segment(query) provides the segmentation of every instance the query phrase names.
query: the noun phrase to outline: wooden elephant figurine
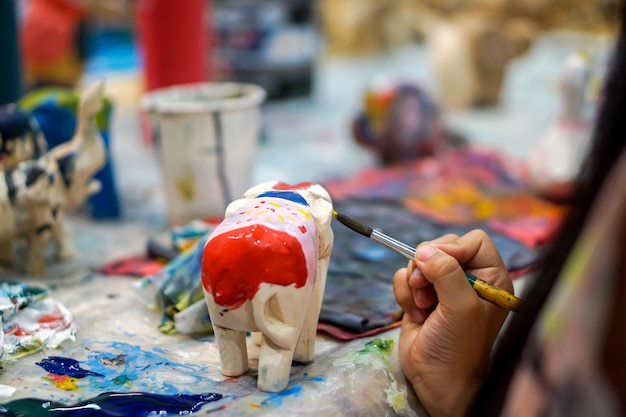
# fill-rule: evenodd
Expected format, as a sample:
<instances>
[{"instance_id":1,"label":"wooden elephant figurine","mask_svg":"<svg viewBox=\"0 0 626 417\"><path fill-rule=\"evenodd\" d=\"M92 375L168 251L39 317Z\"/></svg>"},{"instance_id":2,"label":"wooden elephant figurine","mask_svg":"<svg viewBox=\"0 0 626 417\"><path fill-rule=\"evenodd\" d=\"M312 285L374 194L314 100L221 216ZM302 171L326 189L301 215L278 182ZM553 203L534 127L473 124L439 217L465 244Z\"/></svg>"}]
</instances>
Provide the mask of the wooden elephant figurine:
<instances>
[{"instance_id":1,"label":"wooden elephant figurine","mask_svg":"<svg viewBox=\"0 0 626 417\"><path fill-rule=\"evenodd\" d=\"M333 240L331 227L332 203L330 196L322 186L312 183L287 184L279 182L266 182L251 188L238 200L233 201L226 209L225 218L212 232L204 247L202 266L202 279L205 296L220 355L222 373L227 376L239 376L249 368L246 344L246 331L262 333L258 369L258 386L261 391L278 392L284 390L288 383L292 359L299 362L313 361L315 338Z\"/></svg>"},{"instance_id":2,"label":"wooden elephant figurine","mask_svg":"<svg viewBox=\"0 0 626 417\"><path fill-rule=\"evenodd\" d=\"M71 140L54 147L38 158L22 161L12 168L0 171L0 264L13 264L15 259L13 244L16 240L23 239L27 241L24 269L28 274L41 274L45 273L44 250L50 239L56 242L56 255L59 260L70 259L74 253L73 245L64 223L63 213L77 208L85 202L88 197L99 190L99 182L93 179L94 174L102 168L106 159L104 144L93 119L100 109L104 85L104 81L98 81L83 90L78 111L78 121L75 133Z\"/></svg>"}]
</instances>

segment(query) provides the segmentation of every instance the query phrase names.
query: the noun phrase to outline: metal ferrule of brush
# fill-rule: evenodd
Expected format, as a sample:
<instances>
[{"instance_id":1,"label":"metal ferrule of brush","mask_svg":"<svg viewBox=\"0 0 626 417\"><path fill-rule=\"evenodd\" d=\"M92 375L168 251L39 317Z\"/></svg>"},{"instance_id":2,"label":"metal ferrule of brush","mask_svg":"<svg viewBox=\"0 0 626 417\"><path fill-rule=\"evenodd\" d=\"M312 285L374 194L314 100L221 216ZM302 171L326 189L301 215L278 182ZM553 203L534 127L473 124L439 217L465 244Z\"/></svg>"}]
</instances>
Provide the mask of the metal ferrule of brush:
<instances>
[{"instance_id":1,"label":"metal ferrule of brush","mask_svg":"<svg viewBox=\"0 0 626 417\"><path fill-rule=\"evenodd\" d=\"M374 229L371 234L370 239L375 241L391 249L395 250L405 256L408 260L413 260L416 252L415 249L405 244Z\"/></svg>"}]
</instances>

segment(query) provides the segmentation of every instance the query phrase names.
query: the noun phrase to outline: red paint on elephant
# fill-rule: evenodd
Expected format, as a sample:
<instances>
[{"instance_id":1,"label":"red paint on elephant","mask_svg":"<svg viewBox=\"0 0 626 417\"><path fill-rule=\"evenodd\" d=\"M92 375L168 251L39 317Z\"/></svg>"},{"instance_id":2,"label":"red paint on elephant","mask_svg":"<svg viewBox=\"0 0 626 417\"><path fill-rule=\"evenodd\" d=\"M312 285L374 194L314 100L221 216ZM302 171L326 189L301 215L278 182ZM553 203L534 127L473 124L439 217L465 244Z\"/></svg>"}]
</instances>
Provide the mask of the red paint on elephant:
<instances>
[{"instance_id":1,"label":"red paint on elephant","mask_svg":"<svg viewBox=\"0 0 626 417\"><path fill-rule=\"evenodd\" d=\"M308 189L316 183L310 182L301 182L297 184L292 185L282 182L277 182L272 188L272 189L277 190L286 190L284 191L290 190L288 191L297 190L304 190Z\"/></svg>"},{"instance_id":2,"label":"red paint on elephant","mask_svg":"<svg viewBox=\"0 0 626 417\"><path fill-rule=\"evenodd\" d=\"M299 241L290 234L259 225L251 225L212 237L205 245L202 264L202 278L204 287L213 297L216 303L228 309L235 309L241 306L245 301L253 298L262 283L286 286L295 284L296 289L306 285L308 276L306 260Z\"/></svg>"}]
</instances>

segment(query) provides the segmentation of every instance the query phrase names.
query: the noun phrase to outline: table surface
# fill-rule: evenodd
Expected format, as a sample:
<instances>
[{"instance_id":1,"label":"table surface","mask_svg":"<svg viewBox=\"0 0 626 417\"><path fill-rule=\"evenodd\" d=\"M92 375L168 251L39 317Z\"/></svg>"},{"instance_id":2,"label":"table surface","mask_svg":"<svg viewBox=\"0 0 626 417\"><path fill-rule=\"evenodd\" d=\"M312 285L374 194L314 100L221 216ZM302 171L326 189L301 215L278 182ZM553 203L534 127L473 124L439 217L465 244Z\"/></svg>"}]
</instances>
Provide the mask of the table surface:
<instances>
[{"instance_id":1,"label":"table surface","mask_svg":"<svg viewBox=\"0 0 626 417\"><path fill-rule=\"evenodd\" d=\"M261 393L255 389L256 347L249 342L252 369L241 378L229 379L220 374L216 347L211 336L167 335L156 329L162 314L147 306L148 291L138 288L136 278L98 275L91 268L127 255L143 253L148 237L161 233L166 226L166 210L156 151L141 139L135 93L138 85L136 74L109 74L109 91L116 103L111 137L115 168L124 216L117 221L92 221L84 212L67 215L79 256L66 264L51 264L46 277L25 277L6 270L0 276L50 288L50 296L66 306L73 315L78 328L76 340L67 342L57 349L41 351L2 365L0 383L16 388L16 393L0 402L29 397L72 404L111 391L133 391L174 395L179 392L198 394L210 392L224 394L223 398L206 406L203 411L213 410L213 415L421 415L412 390L407 388L397 363L396 346L389 353L367 343L374 339L397 342L398 329L370 337L342 343L324 335L318 336L313 364L294 366L287 392L280 394ZM255 183L276 178L286 182L317 181L345 177L375 164L374 156L353 142L348 125L358 112L363 88L378 75L415 80L426 87L434 85L423 48L415 45L376 57L320 59L316 73L315 93L311 97L264 104L263 110L263 135L255 171ZM539 39L528 53L511 63L500 104L497 108L445 113L445 120L453 128L463 133L474 143L495 147L508 154L522 158L527 157L533 144L559 112L556 81L560 64L568 53L581 47L593 50L607 46L605 41L577 34L551 34ZM79 379L72 389L63 389L36 363L49 356L73 357L84 367L105 376Z\"/></svg>"}]
</instances>

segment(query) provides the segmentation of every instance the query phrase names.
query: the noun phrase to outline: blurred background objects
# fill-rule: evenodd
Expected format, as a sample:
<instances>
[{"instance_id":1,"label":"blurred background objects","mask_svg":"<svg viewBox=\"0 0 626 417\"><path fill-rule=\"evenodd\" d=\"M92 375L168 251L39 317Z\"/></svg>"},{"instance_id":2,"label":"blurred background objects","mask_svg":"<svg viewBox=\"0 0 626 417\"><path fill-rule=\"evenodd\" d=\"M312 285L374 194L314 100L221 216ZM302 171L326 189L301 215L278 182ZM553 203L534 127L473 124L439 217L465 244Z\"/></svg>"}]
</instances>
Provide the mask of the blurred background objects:
<instances>
[{"instance_id":1,"label":"blurred background objects","mask_svg":"<svg viewBox=\"0 0 626 417\"><path fill-rule=\"evenodd\" d=\"M141 95L151 90L185 83L244 82L261 86L266 92L254 179L321 180L351 175L366 167L428 157L461 145L484 145L528 161L554 126L562 126L563 112L574 105L583 107L585 127L592 122L596 101L574 97L574 89L588 95L600 82L613 28L610 2L512 0L258 0L186 0L17 0L2 3L5 35L1 52L7 59L0 87L8 102L19 102L46 126L45 114L59 113L55 105L71 112L72 101L58 99L98 78L106 78L107 122L99 124L109 147L109 182L113 190L121 189L122 199L133 200L124 190L148 187L162 199L159 181L146 173L159 168L152 152L154 135L149 117L138 108ZM569 56L580 50L588 56L588 76L581 79L585 85L563 89L560 71ZM574 135L560 135L564 146L575 147L568 138ZM575 137L588 135L588 127L577 129Z\"/></svg>"}]
</instances>

